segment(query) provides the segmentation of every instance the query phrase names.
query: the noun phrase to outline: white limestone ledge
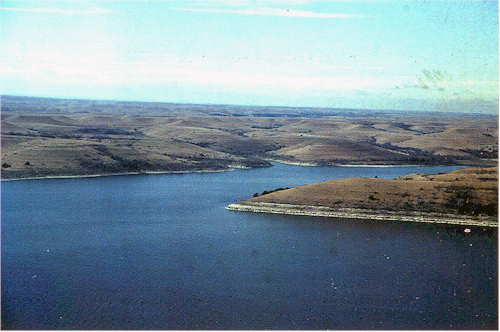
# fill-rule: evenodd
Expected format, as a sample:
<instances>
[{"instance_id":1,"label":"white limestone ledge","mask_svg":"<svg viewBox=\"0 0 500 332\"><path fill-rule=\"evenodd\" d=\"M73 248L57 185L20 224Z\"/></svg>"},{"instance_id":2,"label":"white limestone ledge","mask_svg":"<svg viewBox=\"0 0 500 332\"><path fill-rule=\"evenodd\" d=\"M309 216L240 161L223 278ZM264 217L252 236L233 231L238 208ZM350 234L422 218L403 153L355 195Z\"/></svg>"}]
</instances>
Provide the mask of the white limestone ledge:
<instances>
[{"instance_id":1,"label":"white limestone ledge","mask_svg":"<svg viewBox=\"0 0 500 332\"><path fill-rule=\"evenodd\" d=\"M484 216L467 216L450 214L430 213L411 211L397 212L399 211L376 210L353 208L333 208L322 206L314 206L272 203L258 202L241 202L226 206L226 210L239 211L280 214L340 218L372 219L377 220L385 220L409 222L416 222L463 225L489 227L498 227L498 219Z\"/></svg>"}]
</instances>

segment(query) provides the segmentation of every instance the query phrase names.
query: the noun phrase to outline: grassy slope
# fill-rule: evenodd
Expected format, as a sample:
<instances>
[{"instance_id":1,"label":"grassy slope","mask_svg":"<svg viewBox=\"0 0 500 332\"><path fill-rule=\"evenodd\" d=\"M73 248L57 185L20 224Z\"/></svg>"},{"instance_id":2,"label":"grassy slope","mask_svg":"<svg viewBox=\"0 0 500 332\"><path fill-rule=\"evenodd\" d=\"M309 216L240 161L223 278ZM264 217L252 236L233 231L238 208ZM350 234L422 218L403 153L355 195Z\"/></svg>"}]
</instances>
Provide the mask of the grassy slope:
<instances>
[{"instance_id":1,"label":"grassy slope","mask_svg":"<svg viewBox=\"0 0 500 332\"><path fill-rule=\"evenodd\" d=\"M260 167L270 165L263 159L274 159L292 162L322 164L459 164L489 166L496 164L498 147L498 123L496 117L487 116L391 113L382 114L359 111L344 111L263 107L247 107L208 105L180 105L160 103L136 103L62 100L10 97L2 99L2 162L11 167L2 167L2 177L7 178L52 175L70 175L149 171L218 170L233 166Z\"/></svg>"},{"instance_id":2,"label":"grassy slope","mask_svg":"<svg viewBox=\"0 0 500 332\"><path fill-rule=\"evenodd\" d=\"M402 211L412 211L434 213L450 213L462 215L487 215L494 216L498 215L498 168L469 168L438 175L410 175L393 180L357 178L328 181L279 191L249 199L245 202L259 202L329 207L336 208L357 208L375 210Z\"/></svg>"}]
</instances>

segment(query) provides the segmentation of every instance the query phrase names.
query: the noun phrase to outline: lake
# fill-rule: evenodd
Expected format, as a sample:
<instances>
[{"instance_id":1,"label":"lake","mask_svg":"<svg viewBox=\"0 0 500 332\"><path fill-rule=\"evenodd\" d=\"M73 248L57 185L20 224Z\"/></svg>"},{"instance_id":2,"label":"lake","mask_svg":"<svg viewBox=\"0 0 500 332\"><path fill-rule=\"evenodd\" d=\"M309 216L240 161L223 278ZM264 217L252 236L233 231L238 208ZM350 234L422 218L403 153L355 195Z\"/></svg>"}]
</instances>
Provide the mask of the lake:
<instances>
[{"instance_id":1,"label":"lake","mask_svg":"<svg viewBox=\"0 0 500 332\"><path fill-rule=\"evenodd\" d=\"M451 170L458 167L405 167L383 168L344 167L303 167L278 164L271 168L212 173L119 176L94 178L54 179L2 182L2 329L345 329L497 329L498 271L497 230L471 227L472 233L464 233L464 226L274 215L228 211L223 207L262 191L348 177L367 177L392 178L411 173L436 173Z\"/></svg>"}]
</instances>

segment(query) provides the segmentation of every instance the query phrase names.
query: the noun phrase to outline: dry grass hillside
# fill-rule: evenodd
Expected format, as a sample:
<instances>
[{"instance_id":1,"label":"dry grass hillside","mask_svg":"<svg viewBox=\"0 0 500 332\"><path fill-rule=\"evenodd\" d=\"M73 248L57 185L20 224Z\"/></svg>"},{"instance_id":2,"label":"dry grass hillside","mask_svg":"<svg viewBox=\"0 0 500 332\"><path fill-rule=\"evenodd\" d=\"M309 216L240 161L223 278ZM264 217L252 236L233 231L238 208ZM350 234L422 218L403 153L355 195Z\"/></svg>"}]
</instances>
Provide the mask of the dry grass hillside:
<instances>
[{"instance_id":1,"label":"dry grass hillside","mask_svg":"<svg viewBox=\"0 0 500 332\"><path fill-rule=\"evenodd\" d=\"M437 213L449 213L465 215L475 215L498 216L498 168L467 168L443 174L429 175L408 175L397 179L357 178L334 180L273 192L249 199L245 202L259 202L329 207L334 208L351 208L394 211L411 211Z\"/></svg>"},{"instance_id":2,"label":"dry grass hillside","mask_svg":"<svg viewBox=\"0 0 500 332\"><path fill-rule=\"evenodd\" d=\"M209 105L185 105L158 103L114 102L13 97L2 97L1 134L2 178L15 178L54 175L73 175L153 171L223 170L233 167L270 167L269 160L327 165L342 164L420 164L433 165L454 164L478 166L496 166L498 151L498 122L496 116L382 112L345 110Z\"/></svg>"}]
</instances>

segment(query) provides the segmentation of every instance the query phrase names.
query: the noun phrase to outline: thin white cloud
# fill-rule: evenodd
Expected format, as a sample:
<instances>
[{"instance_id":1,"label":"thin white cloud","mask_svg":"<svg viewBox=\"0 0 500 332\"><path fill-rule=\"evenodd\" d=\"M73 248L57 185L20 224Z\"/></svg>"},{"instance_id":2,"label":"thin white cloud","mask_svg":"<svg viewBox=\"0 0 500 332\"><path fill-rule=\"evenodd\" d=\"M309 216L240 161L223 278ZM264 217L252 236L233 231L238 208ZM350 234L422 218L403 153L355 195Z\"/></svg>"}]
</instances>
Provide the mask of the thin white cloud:
<instances>
[{"instance_id":1,"label":"thin white cloud","mask_svg":"<svg viewBox=\"0 0 500 332\"><path fill-rule=\"evenodd\" d=\"M4 8L0 7L0 10L7 11L19 12L38 13L58 14L67 15L105 15L116 14L119 12L111 10L99 8L83 9L73 9L51 8Z\"/></svg>"},{"instance_id":2,"label":"thin white cloud","mask_svg":"<svg viewBox=\"0 0 500 332\"><path fill-rule=\"evenodd\" d=\"M199 0L197 1L191 1L192 4L199 6L199 5L206 6L259 6L272 4L273 5L304 5L310 3L314 1L308 0Z\"/></svg>"},{"instance_id":3,"label":"thin white cloud","mask_svg":"<svg viewBox=\"0 0 500 332\"><path fill-rule=\"evenodd\" d=\"M234 14L243 15L272 16L286 17L303 18L310 18L333 19L341 19L356 18L367 17L364 15L353 14L333 13L323 13L310 11L286 9L267 8L247 9L220 9L198 8L173 8L174 10L195 12L216 13Z\"/></svg>"},{"instance_id":4,"label":"thin white cloud","mask_svg":"<svg viewBox=\"0 0 500 332\"><path fill-rule=\"evenodd\" d=\"M387 70L387 67L381 66L348 66L330 65L327 65L318 67L320 69L329 70L327 69L334 70L365 70L378 71L382 71Z\"/></svg>"}]
</instances>

